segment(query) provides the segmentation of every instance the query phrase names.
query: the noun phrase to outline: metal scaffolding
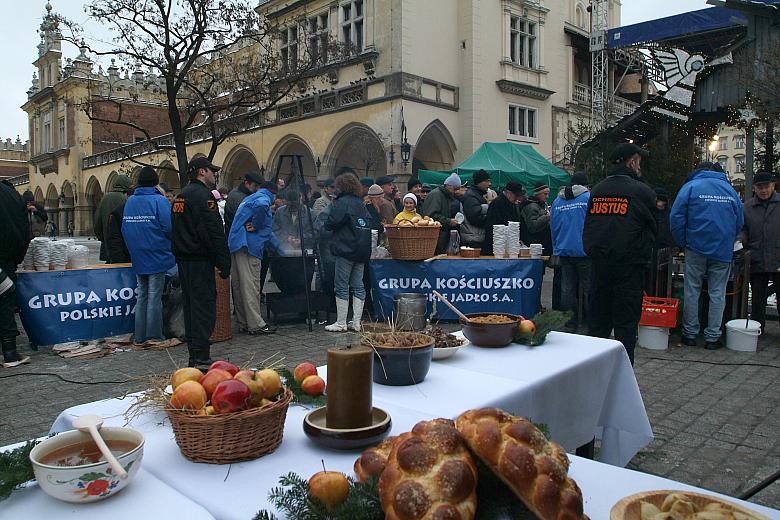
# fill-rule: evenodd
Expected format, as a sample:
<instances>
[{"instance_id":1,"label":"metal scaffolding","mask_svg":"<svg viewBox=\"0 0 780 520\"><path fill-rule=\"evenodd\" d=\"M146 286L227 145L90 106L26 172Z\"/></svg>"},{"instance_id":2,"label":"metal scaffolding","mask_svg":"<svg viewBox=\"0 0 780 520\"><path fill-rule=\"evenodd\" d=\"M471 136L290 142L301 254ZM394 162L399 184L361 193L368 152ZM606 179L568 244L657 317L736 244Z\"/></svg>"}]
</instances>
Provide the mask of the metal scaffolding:
<instances>
[{"instance_id":1,"label":"metal scaffolding","mask_svg":"<svg viewBox=\"0 0 780 520\"><path fill-rule=\"evenodd\" d=\"M609 75L607 41L607 33L609 22L609 0L591 0L591 24L590 47L592 59L592 66L591 125L593 132L597 133L608 126L609 110L608 104L609 98Z\"/></svg>"}]
</instances>

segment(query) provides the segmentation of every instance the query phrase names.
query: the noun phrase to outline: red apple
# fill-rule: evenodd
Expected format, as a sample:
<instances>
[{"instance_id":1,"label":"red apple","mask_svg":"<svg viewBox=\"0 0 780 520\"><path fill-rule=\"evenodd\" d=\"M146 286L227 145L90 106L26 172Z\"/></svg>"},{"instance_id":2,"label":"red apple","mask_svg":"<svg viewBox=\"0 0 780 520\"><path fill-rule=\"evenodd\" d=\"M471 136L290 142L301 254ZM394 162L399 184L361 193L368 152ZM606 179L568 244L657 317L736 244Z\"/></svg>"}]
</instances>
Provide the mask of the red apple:
<instances>
[{"instance_id":1,"label":"red apple","mask_svg":"<svg viewBox=\"0 0 780 520\"><path fill-rule=\"evenodd\" d=\"M325 389L326 385L325 381L320 377L316 375L312 375L305 378L301 384L301 388L307 395L314 396L319 396L323 394Z\"/></svg>"},{"instance_id":2,"label":"red apple","mask_svg":"<svg viewBox=\"0 0 780 520\"><path fill-rule=\"evenodd\" d=\"M205 390L210 399L212 395L219 383L232 379L232 375L226 371L218 368L216 369L211 369L200 378L200 383Z\"/></svg>"},{"instance_id":3,"label":"red apple","mask_svg":"<svg viewBox=\"0 0 780 520\"><path fill-rule=\"evenodd\" d=\"M346 499L349 493L349 483L346 477L343 473L332 471L322 471L313 475L308 481L309 493L312 497L316 498L322 502L328 510L343 503Z\"/></svg>"},{"instance_id":4,"label":"red apple","mask_svg":"<svg viewBox=\"0 0 780 520\"><path fill-rule=\"evenodd\" d=\"M206 405L207 399L207 395L205 390L201 384L195 381L185 381L176 388L171 398L171 406L176 409L189 410L200 410Z\"/></svg>"},{"instance_id":5,"label":"red apple","mask_svg":"<svg viewBox=\"0 0 780 520\"><path fill-rule=\"evenodd\" d=\"M246 409L251 396L251 391L247 385L241 381L232 379L219 383L211 397L211 404L217 414L228 413L234 412Z\"/></svg>"},{"instance_id":6,"label":"red apple","mask_svg":"<svg viewBox=\"0 0 780 520\"><path fill-rule=\"evenodd\" d=\"M268 398L276 395L282 390L282 383L279 375L274 369L263 369L255 373L255 380L263 382L264 392L263 397Z\"/></svg>"},{"instance_id":7,"label":"red apple","mask_svg":"<svg viewBox=\"0 0 780 520\"><path fill-rule=\"evenodd\" d=\"M215 369L220 369L224 370L228 372L233 376L239 372L239 368L235 365L227 361L221 360L213 362L211 366L209 367L209 371Z\"/></svg>"},{"instance_id":8,"label":"red apple","mask_svg":"<svg viewBox=\"0 0 780 520\"><path fill-rule=\"evenodd\" d=\"M531 320L522 320L519 324L519 330L521 334L528 335L532 335L535 333L536 329L535 323Z\"/></svg>"},{"instance_id":9,"label":"red apple","mask_svg":"<svg viewBox=\"0 0 780 520\"><path fill-rule=\"evenodd\" d=\"M194 381L198 383L203 374L199 369L191 367L186 367L177 370L172 374L171 381L172 386L174 390L186 381Z\"/></svg>"},{"instance_id":10,"label":"red apple","mask_svg":"<svg viewBox=\"0 0 780 520\"><path fill-rule=\"evenodd\" d=\"M294 377L296 381L301 382L306 379L307 376L317 375L317 370L315 365L309 362L305 362L296 366L294 370Z\"/></svg>"},{"instance_id":11,"label":"red apple","mask_svg":"<svg viewBox=\"0 0 780 520\"><path fill-rule=\"evenodd\" d=\"M235 374L233 376L234 379L241 379L243 378L254 379L254 371L245 369L241 370L240 370Z\"/></svg>"}]
</instances>

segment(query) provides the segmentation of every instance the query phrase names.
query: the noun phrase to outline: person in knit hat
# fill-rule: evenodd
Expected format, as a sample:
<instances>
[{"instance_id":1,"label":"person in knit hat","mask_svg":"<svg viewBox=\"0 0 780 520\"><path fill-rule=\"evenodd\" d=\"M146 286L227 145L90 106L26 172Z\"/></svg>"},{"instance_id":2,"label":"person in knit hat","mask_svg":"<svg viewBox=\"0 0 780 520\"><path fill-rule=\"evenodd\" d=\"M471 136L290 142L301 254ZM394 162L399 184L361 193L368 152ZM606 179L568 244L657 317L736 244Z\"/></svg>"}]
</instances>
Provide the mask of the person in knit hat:
<instances>
[{"instance_id":1,"label":"person in knit hat","mask_svg":"<svg viewBox=\"0 0 780 520\"><path fill-rule=\"evenodd\" d=\"M162 297L166 274L175 264L171 242L171 207L164 195L157 188L159 181L157 172L152 167L144 167L139 174L136 188L125 204L121 228L137 280L137 301L135 313L135 324L134 341L136 345L164 340L163 330Z\"/></svg>"},{"instance_id":2,"label":"person in knit hat","mask_svg":"<svg viewBox=\"0 0 780 520\"><path fill-rule=\"evenodd\" d=\"M484 170L480 170L473 174L471 185L463 197L462 202L463 212L465 219L460 228L461 245L481 249L485 240L485 226L488 208L488 202L486 198L487 191L491 185L491 176Z\"/></svg>"},{"instance_id":3,"label":"person in knit hat","mask_svg":"<svg viewBox=\"0 0 780 520\"><path fill-rule=\"evenodd\" d=\"M452 211L452 203L454 199L455 192L461 187L462 183L460 178L456 173L452 173L444 182L445 183L432 191L425 200L422 210L422 214L430 217L441 224L440 234L437 242L436 253L440 254L445 252L448 244L450 231L458 228L458 222L454 219L455 214Z\"/></svg>"},{"instance_id":4,"label":"person in knit hat","mask_svg":"<svg viewBox=\"0 0 780 520\"><path fill-rule=\"evenodd\" d=\"M421 216L417 212L417 197L412 193L406 193L402 199L404 210L397 214L393 221L393 224L398 224L402 221L412 221L413 218Z\"/></svg>"},{"instance_id":5,"label":"person in knit hat","mask_svg":"<svg viewBox=\"0 0 780 520\"><path fill-rule=\"evenodd\" d=\"M367 192L368 201L367 206L371 206L374 211L369 208L370 213L374 213L374 216L378 216L380 220L383 224L388 224L392 223L397 212L394 205L386 199L384 190L377 184L372 184L369 188Z\"/></svg>"}]
</instances>

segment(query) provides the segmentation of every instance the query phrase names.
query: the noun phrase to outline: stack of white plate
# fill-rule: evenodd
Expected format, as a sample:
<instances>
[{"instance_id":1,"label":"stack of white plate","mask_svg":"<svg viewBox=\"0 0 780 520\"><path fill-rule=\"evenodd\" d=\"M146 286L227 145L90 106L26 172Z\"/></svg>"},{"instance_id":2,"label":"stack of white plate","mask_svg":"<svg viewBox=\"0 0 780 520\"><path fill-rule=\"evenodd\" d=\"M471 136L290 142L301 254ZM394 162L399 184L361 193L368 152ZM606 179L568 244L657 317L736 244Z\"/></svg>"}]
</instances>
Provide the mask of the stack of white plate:
<instances>
[{"instance_id":1,"label":"stack of white plate","mask_svg":"<svg viewBox=\"0 0 780 520\"><path fill-rule=\"evenodd\" d=\"M520 222L509 222L507 228L507 256L511 258L515 258L519 256L520 250Z\"/></svg>"},{"instance_id":2,"label":"stack of white plate","mask_svg":"<svg viewBox=\"0 0 780 520\"><path fill-rule=\"evenodd\" d=\"M541 244L530 244L530 256L533 258L540 258L543 254L543 245Z\"/></svg>"},{"instance_id":3,"label":"stack of white plate","mask_svg":"<svg viewBox=\"0 0 780 520\"><path fill-rule=\"evenodd\" d=\"M493 253L496 258L505 258L507 251L507 226L503 225L493 225Z\"/></svg>"},{"instance_id":4,"label":"stack of white plate","mask_svg":"<svg viewBox=\"0 0 780 520\"><path fill-rule=\"evenodd\" d=\"M68 247L68 259L67 268L72 269L78 269L87 266L89 262L89 248L82 245L76 245Z\"/></svg>"},{"instance_id":5,"label":"stack of white plate","mask_svg":"<svg viewBox=\"0 0 780 520\"><path fill-rule=\"evenodd\" d=\"M55 241L50 244L50 262L52 270L65 270L68 263L68 254L69 244L64 241Z\"/></svg>"},{"instance_id":6,"label":"stack of white plate","mask_svg":"<svg viewBox=\"0 0 780 520\"><path fill-rule=\"evenodd\" d=\"M25 256L22 263L22 269L27 270L34 270L35 268L33 260L33 250L34 248L32 242L28 246Z\"/></svg>"},{"instance_id":7,"label":"stack of white plate","mask_svg":"<svg viewBox=\"0 0 780 520\"><path fill-rule=\"evenodd\" d=\"M48 271L50 267L50 247L51 241L45 237L35 237L29 246L33 248L32 258L33 256L33 264L36 271Z\"/></svg>"}]
</instances>

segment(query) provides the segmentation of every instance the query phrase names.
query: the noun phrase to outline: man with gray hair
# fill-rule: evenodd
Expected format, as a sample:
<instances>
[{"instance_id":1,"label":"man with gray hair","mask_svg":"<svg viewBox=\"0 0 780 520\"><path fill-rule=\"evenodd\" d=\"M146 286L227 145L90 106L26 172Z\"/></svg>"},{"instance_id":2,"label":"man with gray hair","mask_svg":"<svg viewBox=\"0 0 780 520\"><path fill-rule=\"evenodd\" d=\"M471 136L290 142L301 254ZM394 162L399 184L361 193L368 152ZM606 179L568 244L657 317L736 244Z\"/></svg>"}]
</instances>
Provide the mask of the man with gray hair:
<instances>
[{"instance_id":1,"label":"man with gray hair","mask_svg":"<svg viewBox=\"0 0 780 520\"><path fill-rule=\"evenodd\" d=\"M462 185L461 178L455 173L453 173L445 180L443 185L432 191L425 201L422 208L422 215L430 217L441 224L441 227L435 253L440 254L446 251L449 239L450 231L458 228L458 223L455 219L452 210L452 203L455 193Z\"/></svg>"}]
</instances>

